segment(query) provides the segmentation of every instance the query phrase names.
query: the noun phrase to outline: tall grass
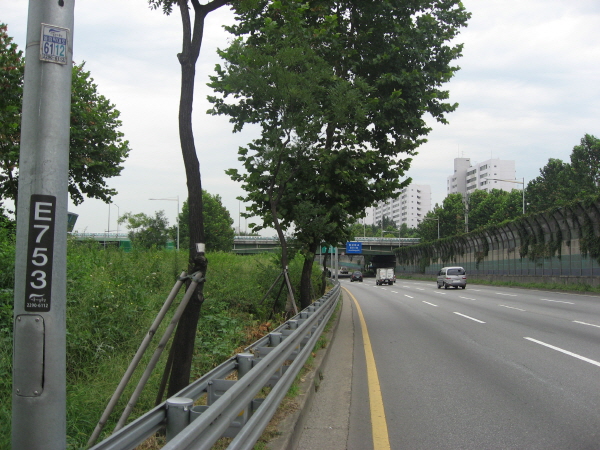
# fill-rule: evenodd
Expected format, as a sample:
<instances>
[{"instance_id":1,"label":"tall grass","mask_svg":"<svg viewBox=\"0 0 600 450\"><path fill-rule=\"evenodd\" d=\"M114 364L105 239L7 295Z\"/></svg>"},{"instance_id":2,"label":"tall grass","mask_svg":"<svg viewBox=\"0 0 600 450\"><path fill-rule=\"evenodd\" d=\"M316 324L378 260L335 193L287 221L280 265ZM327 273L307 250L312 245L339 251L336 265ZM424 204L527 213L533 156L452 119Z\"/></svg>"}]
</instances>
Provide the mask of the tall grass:
<instances>
[{"instance_id":1,"label":"tall grass","mask_svg":"<svg viewBox=\"0 0 600 450\"><path fill-rule=\"evenodd\" d=\"M69 448L83 448L127 366L179 275L187 267L187 254L183 252L156 250L134 251L128 254L112 248L100 249L97 243L69 242L67 269L67 431ZM261 303L263 296L279 272L270 255L239 256L227 253L208 254L209 266L204 292L205 296L196 342L193 371L193 377L199 376L257 338L256 330L270 328L265 322L272 314L277 288ZM0 448L10 448L12 336L12 298L14 243L5 239L0 246ZM166 358L166 351L134 411L134 416L152 409ZM290 275L297 291L302 262L299 258L290 263ZM135 375L116 410L122 411L141 373L142 368ZM111 432L118 417L116 412L104 429ZM284 294L275 307L281 309L285 303ZM162 336L162 328L156 335Z\"/></svg>"}]
</instances>

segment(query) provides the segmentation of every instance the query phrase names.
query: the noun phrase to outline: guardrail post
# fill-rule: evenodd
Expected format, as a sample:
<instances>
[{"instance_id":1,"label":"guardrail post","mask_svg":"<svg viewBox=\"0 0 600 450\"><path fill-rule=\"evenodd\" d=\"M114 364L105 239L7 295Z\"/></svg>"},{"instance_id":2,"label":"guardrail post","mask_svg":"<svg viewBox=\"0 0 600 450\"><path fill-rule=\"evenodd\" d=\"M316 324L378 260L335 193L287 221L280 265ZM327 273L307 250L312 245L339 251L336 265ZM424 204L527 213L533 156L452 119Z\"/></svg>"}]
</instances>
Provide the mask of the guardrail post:
<instances>
[{"instance_id":1,"label":"guardrail post","mask_svg":"<svg viewBox=\"0 0 600 450\"><path fill-rule=\"evenodd\" d=\"M167 442L169 441L190 424L190 411L193 405L194 401L193 399L184 397L172 397L166 401L167 422L166 427L166 436Z\"/></svg>"},{"instance_id":2,"label":"guardrail post","mask_svg":"<svg viewBox=\"0 0 600 450\"><path fill-rule=\"evenodd\" d=\"M236 356L238 366L237 370L238 374L238 379L240 379L250 371L252 367L252 362L254 358L254 354L250 353L241 353Z\"/></svg>"},{"instance_id":3,"label":"guardrail post","mask_svg":"<svg viewBox=\"0 0 600 450\"><path fill-rule=\"evenodd\" d=\"M281 343L282 337L282 333L277 332L273 332L269 334L270 345L271 347L275 347Z\"/></svg>"},{"instance_id":4,"label":"guardrail post","mask_svg":"<svg viewBox=\"0 0 600 450\"><path fill-rule=\"evenodd\" d=\"M288 324L290 330L294 330L297 329L298 324L297 320L290 320L289 319Z\"/></svg>"}]
</instances>

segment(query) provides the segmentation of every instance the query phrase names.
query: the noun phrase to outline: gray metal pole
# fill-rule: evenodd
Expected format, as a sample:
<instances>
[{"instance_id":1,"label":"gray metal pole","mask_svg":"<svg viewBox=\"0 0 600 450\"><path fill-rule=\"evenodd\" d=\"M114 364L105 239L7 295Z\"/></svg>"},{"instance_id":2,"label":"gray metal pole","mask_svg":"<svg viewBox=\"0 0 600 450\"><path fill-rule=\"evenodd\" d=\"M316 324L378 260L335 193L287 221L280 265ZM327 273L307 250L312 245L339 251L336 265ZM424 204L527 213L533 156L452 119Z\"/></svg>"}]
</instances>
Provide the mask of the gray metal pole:
<instances>
[{"instance_id":1,"label":"gray metal pole","mask_svg":"<svg viewBox=\"0 0 600 450\"><path fill-rule=\"evenodd\" d=\"M334 265L335 275L334 279L337 283L338 279L339 261L339 260L337 244L336 244L334 252Z\"/></svg>"},{"instance_id":2,"label":"gray metal pole","mask_svg":"<svg viewBox=\"0 0 600 450\"><path fill-rule=\"evenodd\" d=\"M523 187L522 191L523 195L522 194L523 200L523 214L524 216L526 211L525 206L525 189L524 178L523 176L523 181L522 183Z\"/></svg>"},{"instance_id":3,"label":"gray metal pole","mask_svg":"<svg viewBox=\"0 0 600 450\"><path fill-rule=\"evenodd\" d=\"M72 61L74 0L31 0L29 5L20 149L20 168L17 216L17 251L15 261L13 381L12 403L12 449L66 449L66 258L69 137Z\"/></svg>"}]
</instances>

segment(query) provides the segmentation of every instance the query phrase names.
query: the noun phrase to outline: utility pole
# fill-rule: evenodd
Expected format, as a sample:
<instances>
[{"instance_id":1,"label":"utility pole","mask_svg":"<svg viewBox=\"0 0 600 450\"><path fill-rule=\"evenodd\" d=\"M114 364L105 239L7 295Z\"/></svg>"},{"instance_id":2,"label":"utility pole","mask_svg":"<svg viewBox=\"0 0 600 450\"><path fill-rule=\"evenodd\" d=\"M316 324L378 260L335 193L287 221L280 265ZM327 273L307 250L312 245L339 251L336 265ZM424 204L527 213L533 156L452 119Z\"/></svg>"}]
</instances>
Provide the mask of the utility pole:
<instances>
[{"instance_id":1,"label":"utility pole","mask_svg":"<svg viewBox=\"0 0 600 450\"><path fill-rule=\"evenodd\" d=\"M30 0L29 4L22 114L17 221L17 249L15 261L13 383L12 392L12 446L13 450L28 449L63 450L67 447L66 438L66 259L68 179L74 0Z\"/></svg>"}]
</instances>

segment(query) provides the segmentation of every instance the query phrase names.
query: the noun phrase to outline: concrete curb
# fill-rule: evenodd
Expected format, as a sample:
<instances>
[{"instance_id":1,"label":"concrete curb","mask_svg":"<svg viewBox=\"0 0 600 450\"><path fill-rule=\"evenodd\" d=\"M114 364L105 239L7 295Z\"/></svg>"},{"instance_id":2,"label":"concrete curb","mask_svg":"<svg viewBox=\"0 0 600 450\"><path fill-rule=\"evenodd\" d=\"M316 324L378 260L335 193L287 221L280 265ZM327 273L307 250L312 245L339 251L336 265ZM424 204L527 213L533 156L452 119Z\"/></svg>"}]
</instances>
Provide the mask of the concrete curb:
<instances>
[{"instance_id":1,"label":"concrete curb","mask_svg":"<svg viewBox=\"0 0 600 450\"><path fill-rule=\"evenodd\" d=\"M271 450L294 450L297 446L303 431L315 394L318 390L322 377L323 370L326 364L335 335L341 316L341 308L335 313L336 317L330 330L324 334L327 340L327 346L323 349L317 351L314 359L313 370L305 375L299 386L300 393L295 400L298 405L297 410L285 417L278 425L279 436L267 443L267 448ZM343 290L340 294L339 304L343 308Z\"/></svg>"}]
</instances>

